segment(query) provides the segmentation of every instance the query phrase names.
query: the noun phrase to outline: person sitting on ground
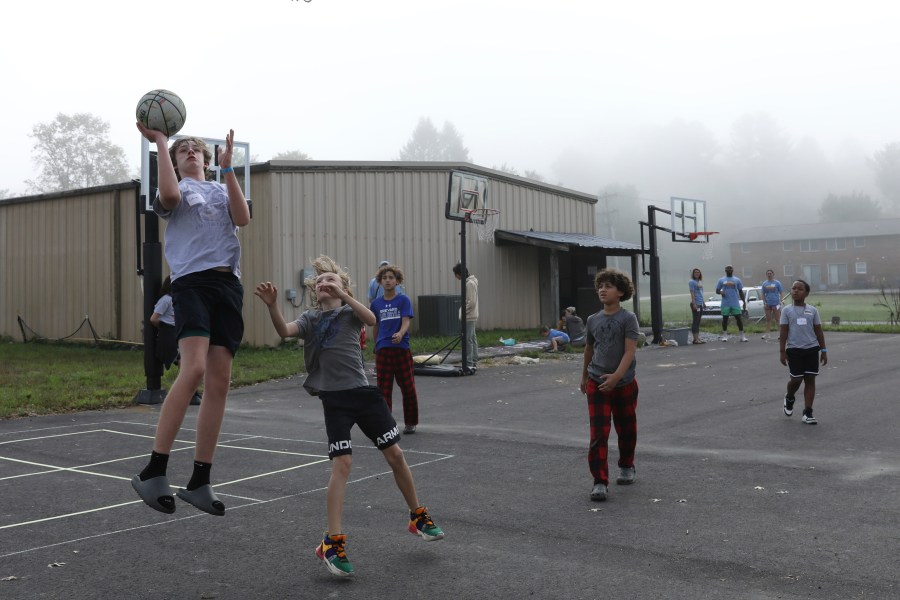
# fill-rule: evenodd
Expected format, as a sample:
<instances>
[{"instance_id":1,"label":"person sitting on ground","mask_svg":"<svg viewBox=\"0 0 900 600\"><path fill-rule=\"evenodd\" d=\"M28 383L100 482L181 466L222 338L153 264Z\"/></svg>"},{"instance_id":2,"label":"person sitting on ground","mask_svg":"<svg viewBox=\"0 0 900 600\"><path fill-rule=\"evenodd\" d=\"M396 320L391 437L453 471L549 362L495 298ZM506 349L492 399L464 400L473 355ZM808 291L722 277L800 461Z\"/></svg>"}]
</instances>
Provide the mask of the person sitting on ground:
<instances>
[{"instance_id":1,"label":"person sitting on ground","mask_svg":"<svg viewBox=\"0 0 900 600\"><path fill-rule=\"evenodd\" d=\"M567 333L570 339L570 343L575 346L583 346L586 338L586 330L583 320L575 314L576 310L574 306L570 306L565 309L561 320L563 323L561 329Z\"/></svg>"},{"instance_id":2,"label":"person sitting on ground","mask_svg":"<svg viewBox=\"0 0 900 600\"><path fill-rule=\"evenodd\" d=\"M562 331L544 326L541 330L541 335L545 337L549 337L550 345L549 352L557 352L560 345L565 345L571 342L569 335Z\"/></svg>"}]
</instances>

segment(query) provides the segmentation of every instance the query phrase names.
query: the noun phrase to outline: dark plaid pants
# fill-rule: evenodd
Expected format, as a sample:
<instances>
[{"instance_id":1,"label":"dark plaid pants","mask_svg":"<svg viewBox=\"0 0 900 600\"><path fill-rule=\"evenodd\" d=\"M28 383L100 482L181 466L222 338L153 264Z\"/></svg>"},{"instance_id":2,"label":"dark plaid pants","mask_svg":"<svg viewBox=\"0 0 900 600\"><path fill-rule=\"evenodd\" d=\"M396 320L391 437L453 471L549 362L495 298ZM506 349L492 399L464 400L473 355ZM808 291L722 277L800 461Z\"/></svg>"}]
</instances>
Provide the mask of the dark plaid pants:
<instances>
[{"instance_id":1,"label":"dark plaid pants","mask_svg":"<svg viewBox=\"0 0 900 600\"><path fill-rule=\"evenodd\" d=\"M624 386L615 388L610 392L599 392L597 382L590 378L587 388L587 396L590 424L590 444L588 454L589 468L595 483L609 484L608 462L608 442L611 418L614 424L618 439L619 457L618 466L622 468L633 467L637 435L636 411L638 396L638 386L636 378Z\"/></svg>"},{"instance_id":2,"label":"dark plaid pants","mask_svg":"<svg viewBox=\"0 0 900 600\"><path fill-rule=\"evenodd\" d=\"M395 377L402 393L404 418L404 424L408 426L419 425L418 404L411 351L405 348L381 348L376 353L376 369L378 386L382 393L389 409L392 410L392 391Z\"/></svg>"}]
</instances>

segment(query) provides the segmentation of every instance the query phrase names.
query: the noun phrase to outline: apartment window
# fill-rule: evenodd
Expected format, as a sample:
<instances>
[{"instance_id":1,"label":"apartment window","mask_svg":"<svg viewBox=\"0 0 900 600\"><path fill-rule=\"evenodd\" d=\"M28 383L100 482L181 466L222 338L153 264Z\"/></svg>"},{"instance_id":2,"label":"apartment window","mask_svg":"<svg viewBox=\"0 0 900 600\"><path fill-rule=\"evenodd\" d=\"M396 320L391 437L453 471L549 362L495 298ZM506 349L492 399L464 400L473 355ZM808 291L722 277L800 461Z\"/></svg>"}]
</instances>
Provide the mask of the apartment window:
<instances>
[{"instance_id":1,"label":"apartment window","mask_svg":"<svg viewBox=\"0 0 900 600\"><path fill-rule=\"evenodd\" d=\"M865 247L865 238L854 238L854 239L853 243L855 248L861 248Z\"/></svg>"},{"instance_id":2,"label":"apartment window","mask_svg":"<svg viewBox=\"0 0 900 600\"><path fill-rule=\"evenodd\" d=\"M848 264L827 264L828 280L828 284L832 286L840 286L845 285L849 282L848 271Z\"/></svg>"},{"instance_id":3,"label":"apartment window","mask_svg":"<svg viewBox=\"0 0 900 600\"><path fill-rule=\"evenodd\" d=\"M800 240L800 252L813 252L818 251L818 245L817 240Z\"/></svg>"},{"instance_id":4,"label":"apartment window","mask_svg":"<svg viewBox=\"0 0 900 600\"><path fill-rule=\"evenodd\" d=\"M749 278L753 276L753 271L752 267L742 267L742 273L741 277L744 278Z\"/></svg>"},{"instance_id":5,"label":"apartment window","mask_svg":"<svg viewBox=\"0 0 900 600\"><path fill-rule=\"evenodd\" d=\"M784 265L783 270L783 275L786 277L793 277L794 275L794 266L792 265Z\"/></svg>"},{"instance_id":6,"label":"apartment window","mask_svg":"<svg viewBox=\"0 0 900 600\"><path fill-rule=\"evenodd\" d=\"M793 251L794 242L790 241L784 241L783 244L783 251Z\"/></svg>"},{"instance_id":7,"label":"apartment window","mask_svg":"<svg viewBox=\"0 0 900 600\"><path fill-rule=\"evenodd\" d=\"M846 239L841 238L839 239L830 239L826 240L826 251L835 251L846 250Z\"/></svg>"},{"instance_id":8,"label":"apartment window","mask_svg":"<svg viewBox=\"0 0 900 600\"><path fill-rule=\"evenodd\" d=\"M861 262L856 262L855 265L855 270L856 274L860 274L862 275L867 274L867 263L863 261Z\"/></svg>"}]
</instances>

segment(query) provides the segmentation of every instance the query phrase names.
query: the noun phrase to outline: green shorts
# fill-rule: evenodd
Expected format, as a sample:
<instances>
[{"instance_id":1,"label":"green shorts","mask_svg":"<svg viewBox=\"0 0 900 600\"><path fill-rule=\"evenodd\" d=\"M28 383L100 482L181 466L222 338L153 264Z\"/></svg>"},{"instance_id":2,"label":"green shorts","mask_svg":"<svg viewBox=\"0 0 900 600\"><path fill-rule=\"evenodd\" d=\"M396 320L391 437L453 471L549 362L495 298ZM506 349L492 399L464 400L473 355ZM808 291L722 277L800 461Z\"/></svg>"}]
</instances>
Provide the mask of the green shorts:
<instances>
[{"instance_id":1,"label":"green shorts","mask_svg":"<svg viewBox=\"0 0 900 600\"><path fill-rule=\"evenodd\" d=\"M722 307L721 312L722 316L741 316L743 311L739 308L733 307Z\"/></svg>"}]
</instances>

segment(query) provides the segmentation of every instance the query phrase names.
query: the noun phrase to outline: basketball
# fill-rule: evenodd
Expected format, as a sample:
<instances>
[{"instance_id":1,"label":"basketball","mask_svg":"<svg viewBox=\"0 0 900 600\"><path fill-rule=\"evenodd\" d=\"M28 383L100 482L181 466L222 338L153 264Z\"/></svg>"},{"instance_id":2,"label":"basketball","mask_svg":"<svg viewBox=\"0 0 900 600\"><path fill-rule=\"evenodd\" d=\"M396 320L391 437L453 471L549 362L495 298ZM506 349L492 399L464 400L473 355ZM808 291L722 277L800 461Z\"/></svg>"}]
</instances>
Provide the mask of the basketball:
<instances>
[{"instance_id":1,"label":"basketball","mask_svg":"<svg viewBox=\"0 0 900 600\"><path fill-rule=\"evenodd\" d=\"M148 128L163 132L169 137L178 133L185 124L186 116L186 110L183 100L176 94L166 89L158 89L146 93L141 99L137 106L136 112L137 120Z\"/></svg>"}]
</instances>

